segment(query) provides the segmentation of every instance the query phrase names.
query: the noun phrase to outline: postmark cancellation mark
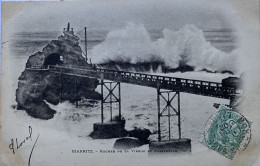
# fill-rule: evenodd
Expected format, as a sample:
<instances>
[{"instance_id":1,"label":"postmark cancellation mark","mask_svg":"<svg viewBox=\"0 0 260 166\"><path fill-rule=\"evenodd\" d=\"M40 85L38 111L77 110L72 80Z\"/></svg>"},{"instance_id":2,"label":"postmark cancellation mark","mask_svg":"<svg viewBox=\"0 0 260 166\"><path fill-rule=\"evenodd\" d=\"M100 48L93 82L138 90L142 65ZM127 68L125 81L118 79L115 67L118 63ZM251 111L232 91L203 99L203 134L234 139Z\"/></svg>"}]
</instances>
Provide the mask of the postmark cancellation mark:
<instances>
[{"instance_id":1,"label":"postmark cancellation mark","mask_svg":"<svg viewBox=\"0 0 260 166\"><path fill-rule=\"evenodd\" d=\"M229 108L225 106L221 105L218 110L217 114L211 117L207 124L206 130L205 130L203 139L202 140L202 144L206 145L209 148L216 151L221 154L230 159L234 159L233 158L235 154L238 150L244 150L247 146L249 143L251 139L251 128L250 130L251 123L244 116L237 112L233 111Z\"/></svg>"}]
</instances>

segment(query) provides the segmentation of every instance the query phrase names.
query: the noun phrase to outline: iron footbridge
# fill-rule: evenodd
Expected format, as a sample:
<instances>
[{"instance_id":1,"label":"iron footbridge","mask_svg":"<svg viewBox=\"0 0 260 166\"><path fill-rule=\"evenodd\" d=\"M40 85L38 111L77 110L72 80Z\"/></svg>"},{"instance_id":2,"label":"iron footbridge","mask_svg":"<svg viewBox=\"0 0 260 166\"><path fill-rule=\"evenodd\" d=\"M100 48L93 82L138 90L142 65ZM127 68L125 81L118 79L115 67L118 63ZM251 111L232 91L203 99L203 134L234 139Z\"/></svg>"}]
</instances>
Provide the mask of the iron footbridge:
<instances>
[{"instance_id":1,"label":"iron footbridge","mask_svg":"<svg viewBox=\"0 0 260 166\"><path fill-rule=\"evenodd\" d=\"M162 141L161 132L161 118L168 117L168 137L171 141L171 125L174 123L171 123L173 117L177 117L178 121L177 123L178 129L178 139L181 139L181 120L180 97L181 92L205 96L219 98L227 99L231 101L235 98L233 98L236 93L236 87L229 86L225 86L221 83L199 80L190 79L173 77L157 75L142 73L96 68L86 67L53 65L49 65L48 68L49 72L59 74L61 79L62 75L69 75L75 77L75 79L78 77L82 77L95 78L100 80L101 90L101 123L104 124L104 104L110 104L110 118L111 122L113 121L112 117L113 111L112 104L118 103L119 118L121 119L121 90L120 83L124 83L143 86L149 87L156 88L157 92L157 99L158 121L158 141ZM117 94L113 91L118 88ZM174 100L178 102L174 106ZM109 82L103 80L109 80ZM62 86L62 82L60 85ZM104 92L108 92L105 94Z\"/></svg>"},{"instance_id":2,"label":"iron footbridge","mask_svg":"<svg viewBox=\"0 0 260 166\"><path fill-rule=\"evenodd\" d=\"M163 89L168 90L188 93L219 98L227 99L231 99L236 92L236 87L226 87L222 85L222 83L206 81L190 79L173 77L148 74L135 72L122 71L97 68L96 69L88 68L69 67L61 66L54 66L50 65L49 68L50 72L81 77L85 77L96 78L102 80L109 80L111 81L125 83L137 85L150 87L158 89Z\"/></svg>"}]
</instances>

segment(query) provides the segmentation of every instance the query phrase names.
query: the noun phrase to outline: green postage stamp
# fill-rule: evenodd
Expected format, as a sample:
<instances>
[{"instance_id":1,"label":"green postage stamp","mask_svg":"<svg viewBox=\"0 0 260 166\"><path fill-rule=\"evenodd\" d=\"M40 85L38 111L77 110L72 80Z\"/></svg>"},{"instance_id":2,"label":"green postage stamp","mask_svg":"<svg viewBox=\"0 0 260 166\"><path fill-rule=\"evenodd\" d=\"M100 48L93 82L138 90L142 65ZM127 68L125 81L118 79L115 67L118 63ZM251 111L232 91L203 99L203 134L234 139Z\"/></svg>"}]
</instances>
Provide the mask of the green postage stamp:
<instances>
[{"instance_id":1,"label":"green postage stamp","mask_svg":"<svg viewBox=\"0 0 260 166\"><path fill-rule=\"evenodd\" d=\"M204 136L202 142L205 145L209 148L216 151L221 154L230 159L234 159L233 158L235 154L238 150L243 150L246 148L250 141L251 137L251 130L250 128L251 124L244 116L237 112L233 111L229 108L225 106L221 105L216 115L212 116L208 122L207 127L204 133Z\"/></svg>"}]
</instances>

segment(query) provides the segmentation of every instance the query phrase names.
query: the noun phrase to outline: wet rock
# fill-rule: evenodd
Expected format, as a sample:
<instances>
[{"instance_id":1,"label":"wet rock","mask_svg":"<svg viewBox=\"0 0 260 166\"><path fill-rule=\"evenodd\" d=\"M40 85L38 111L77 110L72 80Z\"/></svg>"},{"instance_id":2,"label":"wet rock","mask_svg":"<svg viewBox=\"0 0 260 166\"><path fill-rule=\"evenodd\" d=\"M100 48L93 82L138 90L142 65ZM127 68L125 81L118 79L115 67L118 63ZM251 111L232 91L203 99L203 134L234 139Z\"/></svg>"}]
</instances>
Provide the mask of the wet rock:
<instances>
[{"instance_id":1,"label":"wet rock","mask_svg":"<svg viewBox=\"0 0 260 166\"><path fill-rule=\"evenodd\" d=\"M61 101L67 100L73 103L80 100L83 96L87 99L93 99L100 100L101 98L100 94L97 92L95 90L98 84L98 80L91 78L83 78L75 77L67 75L62 75L51 73L47 69L43 69L49 65L78 66L89 67L91 66L87 63L82 55L82 51L79 45L79 38L75 36L73 31L64 31L64 35L59 36L58 40L54 40L49 43L41 52L37 52L33 55L30 56L26 64L26 69L24 70L19 78L18 87L16 91L16 99L18 107L17 110L24 110L31 116L35 118L45 119L49 119L53 117L56 111L50 108L46 102L56 105Z\"/></svg>"},{"instance_id":2,"label":"wet rock","mask_svg":"<svg viewBox=\"0 0 260 166\"><path fill-rule=\"evenodd\" d=\"M149 142L148 139L151 133L149 129L144 129L136 128L128 132L129 133L129 137L134 137L138 139L142 142L147 143Z\"/></svg>"},{"instance_id":3,"label":"wet rock","mask_svg":"<svg viewBox=\"0 0 260 166\"><path fill-rule=\"evenodd\" d=\"M137 147L144 145L144 143L139 140L135 138L120 138L119 140L118 138L114 144L114 148L117 149L129 149Z\"/></svg>"}]
</instances>

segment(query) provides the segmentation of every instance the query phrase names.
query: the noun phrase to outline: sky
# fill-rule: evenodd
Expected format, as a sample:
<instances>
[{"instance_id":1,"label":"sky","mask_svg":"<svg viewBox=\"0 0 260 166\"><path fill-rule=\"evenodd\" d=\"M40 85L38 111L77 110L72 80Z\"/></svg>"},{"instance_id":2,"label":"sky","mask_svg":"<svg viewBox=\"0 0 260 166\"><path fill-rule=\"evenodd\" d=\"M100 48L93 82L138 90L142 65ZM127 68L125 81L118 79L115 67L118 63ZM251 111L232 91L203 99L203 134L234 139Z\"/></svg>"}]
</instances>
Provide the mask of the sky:
<instances>
[{"instance_id":1,"label":"sky","mask_svg":"<svg viewBox=\"0 0 260 166\"><path fill-rule=\"evenodd\" d=\"M165 28L178 29L186 24L193 24L200 28L232 28L230 21L232 13L232 8L225 2L212 2L201 0L194 1L190 0L173 0L175 1L167 0L156 1L154 0L144 0L140 1L134 0L127 0L123 1L117 0L99 0L95 1L91 0L90 1L78 2L28 2L9 5L8 10L9 10L7 22L11 25L13 25L8 27L15 27L15 31L58 31L66 26L68 21L71 23L72 27L80 29L86 26L91 29L110 30L124 26L129 22L140 24L144 24L147 29Z\"/></svg>"}]
</instances>

